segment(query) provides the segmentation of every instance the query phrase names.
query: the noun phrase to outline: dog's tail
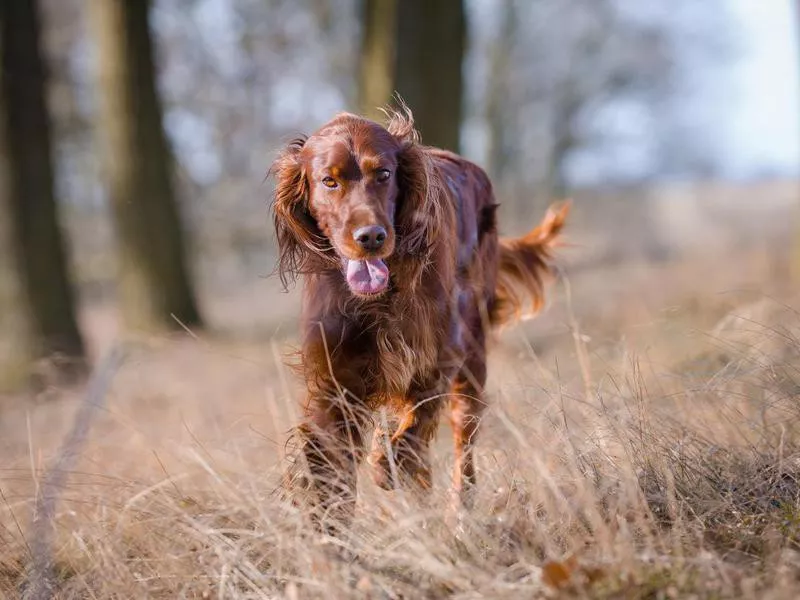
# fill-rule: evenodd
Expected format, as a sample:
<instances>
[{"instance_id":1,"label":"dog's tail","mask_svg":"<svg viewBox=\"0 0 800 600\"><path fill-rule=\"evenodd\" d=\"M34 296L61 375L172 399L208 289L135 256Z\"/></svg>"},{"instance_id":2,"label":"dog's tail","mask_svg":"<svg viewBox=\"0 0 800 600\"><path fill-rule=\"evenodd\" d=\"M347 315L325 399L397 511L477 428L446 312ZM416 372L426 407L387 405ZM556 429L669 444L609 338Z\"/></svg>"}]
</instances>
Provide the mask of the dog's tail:
<instances>
[{"instance_id":1,"label":"dog's tail","mask_svg":"<svg viewBox=\"0 0 800 600\"><path fill-rule=\"evenodd\" d=\"M501 238L499 244L499 270L496 285L495 301L490 311L489 318L491 325L496 328L532 317L543 307L545 279L552 275L552 249L556 246L570 208L570 202L559 206L551 206L541 223L530 232L519 238Z\"/></svg>"}]
</instances>

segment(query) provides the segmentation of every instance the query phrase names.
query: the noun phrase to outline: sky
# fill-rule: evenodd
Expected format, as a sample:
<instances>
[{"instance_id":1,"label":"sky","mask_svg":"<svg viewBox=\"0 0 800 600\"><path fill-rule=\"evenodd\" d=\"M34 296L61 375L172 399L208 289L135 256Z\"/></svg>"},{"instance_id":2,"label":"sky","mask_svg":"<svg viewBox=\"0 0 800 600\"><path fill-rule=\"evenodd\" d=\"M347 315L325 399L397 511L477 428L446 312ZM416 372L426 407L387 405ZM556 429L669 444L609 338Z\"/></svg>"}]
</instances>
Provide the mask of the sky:
<instances>
[{"instance_id":1,"label":"sky","mask_svg":"<svg viewBox=\"0 0 800 600\"><path fill-rule=\"evenodd\" d=\"M681 67L680 82L665 126L673 129L688 158L693 155L708 160L717 175L725 179L742 180L766 177L800 176L800 49L796 41L797 20L793 5L796 0L718 0L719 25L723 27L721 49L715 52L713 40L708 46L685 42L676 48ZM658 122L659 114L642 119L635 107L617 100L596 116L600 126L617 137L599 149L587 148L574 154L568 166L572 180L584 185L601 184L609 180L637 180L664 167L654 145L653 124ZM681 26L700 34L713 35L714 22L693 23L690 11L682 16ZM715 18L712 11L699 11L704 19ZM655 7L660 2L667 3L672 0L655 0Z\"/></svg>"},{"instance_id":2,"label":"sky","mask_svg":"<svg viewBox=\"0 0 800 600\"><path fill-rule=\"evenodd\" d=\"M800 163L800 97L798 79L800 72L800 51L795 40L797 19L792 5L795 0L727 0L741 35L737 37L737 57L721 74L732 93L729 97L730 106L718 113L724 119L718 125L723 141L723 169L732 175L755 175L772 172L797 174Z\"/></svg>"}]
</instances>

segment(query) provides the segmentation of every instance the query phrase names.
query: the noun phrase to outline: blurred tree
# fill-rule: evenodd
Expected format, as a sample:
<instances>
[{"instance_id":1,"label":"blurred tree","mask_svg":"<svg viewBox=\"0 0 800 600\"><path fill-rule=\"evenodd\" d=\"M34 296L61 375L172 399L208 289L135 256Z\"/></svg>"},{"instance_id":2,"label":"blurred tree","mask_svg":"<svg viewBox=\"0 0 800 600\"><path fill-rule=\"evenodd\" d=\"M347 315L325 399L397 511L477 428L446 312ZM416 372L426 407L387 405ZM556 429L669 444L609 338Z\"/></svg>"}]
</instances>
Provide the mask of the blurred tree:
<instances>
[{"instance_id":1,"label":"blurred tree","mask_svg":"<svg viewBox=\"0 0 800 600\"><path fill-rule=\"evenodd\" d=\"M658 0L643 0L636 4L613 0L492 0L501 18L489 43L490 62L487 87L483 101L489 136L489 164L493 175L509 173L517 188L535 191L541 204L569 194L571 186L570 167L575 156L587 152L596 161L616 133L612 124L637 121L646 122L661 99L666 98L675 88L678 35L682 26ZM689 2L677 2L673 12L677 13ZM614 110L627 117L612 116Z\"/></svg>"},{"instance_id":2,"label":"blurred tree","mask_svg":"<svg viewBox=\"0 0 800 600\"><path fill-rule=\"evenodd\" d=\"M591 129L587 124L591 111L599 111L602 104L638 93L656 95L668 86L673 57L667 44L666 33L661 25L639 21L626 14L613 0L573 0L559 9L581 11L582 15L571 20L562 33L565 46L561 60L548 61L548 48L538 47L538 64L545 65L552 61L554 69L544 73L545 88L535 91L541 96L546 94L550 98L549 129L550 149L544 175L545 188L552 197L561 197L568 193L567 162L577 148L594 142Z\"/></svg>"},{"instance_id":3,"label":"blurred tree","mask_svg":"<svg viewBox=\"0 0 800 600\"><path fill-rule=\"evenodd\" d=\"M119 292L123 318L128 328L152 331L176 327L180 323L197 327L201 321L187 267L183 231L174 191L172 156L162 126L162 110L155 83L154 54L149 21L150 0L93 0L89 3L92 28L98 49L101 96L100 125L106 141L106 173L119 246Z\"/></svg>"},{"instance_id":4,"label":"blurred tree","mask_svg":"<svg viewBox=\"0 0 800 600\"><path fill-rule=\"evenodd\" d=\"M9 155L7 148L6 119L0 119L0 391L10 391L22 386L28 377L34 357L34 345L31 308L29 303L25 302L23 293L24 281L12 228L11 190ZM4 6L0 6L0 11L4 10ZM4 107L0 107L5 112Z\"/></svg>"},{"instance_id":5,"label":"blurred tree","mask_svg":"<svg viewBox=\"0 0 800 600\"><path fill-rule=\"evenodd\" d=\"M463 59L465 50L466 28L463 0L401 0L397 17L397 50L395 56L395 72L396 90L414 112L416 124L426 144L457 151L460 147L460 129L462 117L463 77Z\"/></svg>"},{"instance_id":6,"label":"blurred tree","mask_svg":"<svg viewBox=\"0 0 800 600\"><path fill-rule=\"evenodd\" d=\"M66 255L55 197L50 118L46 104L46 72L40 47L40 22L37 3L30 0L5 0L0 8L0 37L2 66L0 70L0 152L2 159L0 178L0 209L4 226L0 235L4 257L0 301L2 336L10 352L0 350L0 363L24 370L27 358L56 357L55 365L64 373L75 374L84 368L84 347L75 318L75 303L69 281Z\"/></svg>"},{"instance_id":7,"label":"blurred tree","mask_svg":"<svg viewBox=\"0 0 800 600\"><path fill-rule=\"evenodd\" d=\"M457 151L460 145L460 130L462 117L463 67L466 33L465 13L462 0L441 0L434 2L426 0L362 0L362 50L359 89L359 107L366 115L377 116L376 107L384 106L390 101L392 92L396 91L412 110L424 143Z\"/></svg>"},{"instance_id":8,"label":"blurred tree","mask_svg":"<svg viewBox=\"0 0 800 600\"><path fill-rule=\"evenodd\" d=\"M360 57L360 71L358 83L359 107L361 114L378 121L382 118L379 108L385 106L394 92L394 64L397 0L362 0L361 7L362 37L362 45Z\"/></svg>"},{"instance_id":9,"label":"blurred tree","mask_svg":"<svg viewBox=\"0 0 800 600\"><path fill-rule=\"evenodd\" d=\"M509 172L514 163L513 158L514 151L512 113L507 104L512 65L513 45L516 39L516 29L519 16L513 0L500 0L500 21L499 31L488 50L489 68L486 95L486 120L488 131L487 168L496 187L504 187L508 184Z\"/></svg>"}]
</instances>

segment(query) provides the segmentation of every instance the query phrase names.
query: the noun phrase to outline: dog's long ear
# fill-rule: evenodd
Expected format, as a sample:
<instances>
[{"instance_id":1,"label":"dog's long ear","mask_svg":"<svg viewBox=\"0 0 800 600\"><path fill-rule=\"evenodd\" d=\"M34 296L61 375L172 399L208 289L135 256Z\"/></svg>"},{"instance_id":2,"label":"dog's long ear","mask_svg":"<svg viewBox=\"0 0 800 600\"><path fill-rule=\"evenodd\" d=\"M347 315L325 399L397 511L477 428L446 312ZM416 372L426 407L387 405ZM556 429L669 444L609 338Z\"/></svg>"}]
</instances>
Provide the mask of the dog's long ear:
<instances>
[{"instance_id":1,"label":"dog's long ear","mask_svg":"<svg viewBox=\"0 0 800 600\"><path fill-rule=\"evenodd\" d=\"M300 157L300 153L307 139L303 137L291 141L273 163L268 174L276 179L272 207L273 216L279 253L277 271L285 289L298 275L309 270L311 261L322 254L319 245L323 237L315 221L308 210L308 183Z\"/></svg>"},{"instance_id":2,"label":"dog's long ear","mask_svg":"<svg viewBox=\"0 0 800 600\"><path fill-rule=\"evenodd\" d=\"M387 129L397 140L401 147L397 172L399 195L395 218L395 224L398 235L398 250L404 253L417 254L424 252L431 246L437 234L441 217L441 202L440 183L434 175L430 159L425 147L420 144L419 135L414 126L413 116L409 108L401 103L399 110L387 111L388 121Z\"/></svg>"}]
</instances>

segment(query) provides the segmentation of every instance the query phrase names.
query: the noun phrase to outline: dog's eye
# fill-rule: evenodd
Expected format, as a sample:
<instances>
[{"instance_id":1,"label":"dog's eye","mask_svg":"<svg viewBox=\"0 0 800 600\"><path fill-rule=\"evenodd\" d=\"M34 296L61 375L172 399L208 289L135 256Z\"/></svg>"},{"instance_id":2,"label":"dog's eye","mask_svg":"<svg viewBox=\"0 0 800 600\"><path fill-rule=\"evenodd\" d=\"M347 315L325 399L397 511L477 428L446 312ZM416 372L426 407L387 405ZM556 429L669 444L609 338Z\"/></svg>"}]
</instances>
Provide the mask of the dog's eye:
<instances>
[{"instance_id":1,"label":"dog's eye","mask_svg":"<svg viewBox=\"0 0 800 600\"><path fill-rule=\"evenodd\" d=\"M379 182L384 182L388 181L391 176L391 171L390 171L386 169L377 170L376 179Z\"/></svg>"},{"instance_id":2,"label":"dog's eye","mask_svg":"<svg viewBox=\"0 0 800 600\"><path fill-rule=\"evenodd\" d=\"M323 178L322 182L324 186L330 189L334 189L338 187L338 183L337 182L334 178L330 177L326 177L324 178Z\"/></svg>"}]
</instances>

